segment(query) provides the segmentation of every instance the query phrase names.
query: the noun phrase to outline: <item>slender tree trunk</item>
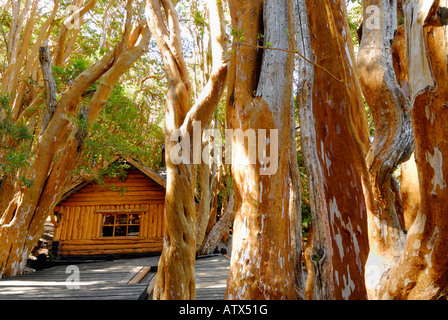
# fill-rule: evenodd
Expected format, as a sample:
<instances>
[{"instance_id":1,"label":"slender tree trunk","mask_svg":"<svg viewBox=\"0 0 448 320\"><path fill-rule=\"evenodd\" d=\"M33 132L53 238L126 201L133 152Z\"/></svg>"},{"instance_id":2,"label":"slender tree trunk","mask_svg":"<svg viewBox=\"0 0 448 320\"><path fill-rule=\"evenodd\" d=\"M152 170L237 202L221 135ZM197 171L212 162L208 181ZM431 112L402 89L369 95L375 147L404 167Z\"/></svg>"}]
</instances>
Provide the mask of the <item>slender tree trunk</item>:
<instances>
[{"instance_id":1,"label":"slender tree trunk","mask_svg":"<svg viewBox=\"0 0 448 320\"><path fill-rule=\"evenodd\" d=\"M301 200L301 192L300 177L297 160L297 152L295 122L295 103L291 109L290 149L289 160L289 191L290 195L289 202L289 211L291 235L291 250L294 272L294 284L296 299L301 300L305 299L305 281L302 269L302 223Z\"/></svg>"},{"instance_id":2,"label":"slender tree trunk","mask_svg":"<svg viewBox=\"0 0 448 320\"><path fill-rule=\"evenodd\" d=\"M403 214L403 221L399 223L407 230L409 230L420 208L420 198L417 167L414 154L412 154L409 160L401 164L400 187L402 212ZM407 66L406 51L406 45L405 26L403 24L398 26L397 31L392 49L393 63L396 77L398 83L410 102L410 92ZM400 1L398 6L402 7ZM411 114L410 109L408 114Z\"/></svg>"},{"instance_id":3,"label":"slender tree trunk","mask_svg":"<svg viewBox=\"0 0 448 320\"><path fill-rule=\"evenodd\" d=\"M294 23L296 38L296 49L302 57L299 57L297 93L296 100L301 127L302 149L305 155L305 163L309 164L313 156L314 129L310 128L312 116L312 99L311 95L314 75L313 69L313 65L303 58L312 59L312 53L305 0L293 0L294 19ZM300 253L296 255L295 269L296 297L299 299L309 298L312 286L307 284L313 282L314 277L311 270L310 260L312 249L312 229L310 229L310 234L306 248L302 248L301 221L301 194L300 175L296 179L299 184L295 186L291 185L296 191L298 200L296 203L299 218L297 222L301 224L298 229L300 241ZM313 212L319 212L318 205L326 206L321 201L319 204L317 189L310 193L310 201ZM313 188L317 186L312 179L319 179L321 176L319 172L313 171L313 167L307 165L309 187ZM302 264L302 254L304 254L307 265L308 278L306 284L302 273L298 268L298 264ZM294 148L296 147L295 142L295 121L294 114L292 114L294 131ZM292 152L294 159L295 165L297 165L297 152ZM293 168L294 172L299 169ZM290 193L294 194L293 189Z\"/></svg>"},{"instance_id":4,"label":"slender tree trunk","mask_svg":"<svg viewBox=\"0 0 448 320\"><path fill-rule=\"evenodd\" d=\"M219 136L210 138L214 140L207 139L207 143L203 142L201 150L208 149L210 145L213 145L213 155L208 156L208 163L204 162L199 165L199 184L201 192L197 216L196 229L196 247L198 251L202 245L209 230L210 222L216 222L216 212L213 208L213 204L216 203L216 198L217 194L215 190L217 186L217 176L218 166L216 162L222 160L213 156L221 153L221 151L215 149L220 148L220 140L218 145ZM216 131L216 119L215 122L215 129Z\"/></svg>"},{"instance_id":5,"label":"slender tree trunk","mask_svg":"<svg viewBox=\"0 0 448 320\"><path fill-rule=\"evenodd\" d=\"M191 86L185 61L183 57L179 20L173 4L170 0L146 0L146 13L148 24L159 48L166 70L168 82L168 90L166 102L165 133L167 176L167 187L165 201L165 229L163 249L160 259L154 293L154 299L195 299L195 278L194 273L196 246L196 212L194 203L195 177L191 159L184 155L190 154L191 144L190 137L194 138L193 133L194 122L200 122L202 128L207 127L212 114L220 99L226 82L227 66L223 59L225 49L224 40L225 36L222 26L222 8L219 1L209 1L209 8L212 43L212 50L214 54L212 72L209 80L203 89L194 106L190 108ZM178 159L179 145L182 152L182 159ZM166 29L164 16L166 16Z\"/></svg>"},{"instance_id":6,"label":"slender tree trunk","mask_svg":"<svg viewBox=\"0 0 448 320\"><path fill-rule=\"evenodd\" d=\"M223 237L228 231L232 224L234 220L235 213L234 208L234 196L232 191L231 194L227 198L227 203L225 209L223 208L224 212L217 223L213 227L206 237L203 243L198 252L201 256L202 255L212 254L215 248L216 248Z\"/></svg>"},{"instance_id":7,"label":"slender tree trunk","mask_svg":"<svg viewBox=\"0 0 448 320\"><path fill-rule=\"evenodd\" d=\"M290 148L290 134L292 91L292 79L295 55L277 50L256 50L256 45L260 34L264 35L266 43L272 43L272 47L287 50L294 50L293 36L292 3L286 0L250 1L235 1L229 1L233 29L243 35L245 45L241 45L232 59L227 110L228 126L234 130L239 129L253 134L252 139L258 141L258 161L251 161L250 156L253 146L250 141L246 151L243 138L232 144L232 172L235 196L235 218L230 271L227 286L226 299L295 299L293 258L291 254L291 243L289 211L290 190L288 185ZM268 146L274 144L270 152L270 159L266 157L268 151L260 152L260 148L269 140ZM275 144L275 133L273 129L278 130L278 145ZM263 138L260 129L267 131ZM278 154L274 153L279 145Z\"/></svg>"}]
</instances>

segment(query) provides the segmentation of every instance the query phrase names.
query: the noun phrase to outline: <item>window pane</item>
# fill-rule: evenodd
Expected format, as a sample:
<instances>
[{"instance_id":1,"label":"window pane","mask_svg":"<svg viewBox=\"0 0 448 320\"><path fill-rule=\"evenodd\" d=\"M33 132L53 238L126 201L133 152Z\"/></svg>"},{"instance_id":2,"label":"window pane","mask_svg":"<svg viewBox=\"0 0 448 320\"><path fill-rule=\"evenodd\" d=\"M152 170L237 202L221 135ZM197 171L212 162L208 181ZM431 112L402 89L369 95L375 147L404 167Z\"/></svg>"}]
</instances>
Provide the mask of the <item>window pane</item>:
<instances>
[{"instance_id":1,"label":"window pane","mask_svg":"<svg viewBox=\"0 0 448 320\"><path fill-rule=\"evenodd\" d=\"M113 235L113 228L115 227L111 226L104 226L102 229L102 235L100 236L105 237L112 237Z\"/></svg>"},{"instance_id":2,"label":"window pane","mask_svg":"<svg viewBox=\"0 0 448 320\"><path fill-rule=\"evenodd\" d=\"M126 225L127 223L127 219L128 215L126 214L117 214L116 217L116 224L122 225Z\"/></svg>"},{"instance_id":3,"label":"window pane","mask_svg":"<svg viewBox=\"0 0 448 320\"><path fill-rule=\"evenodd\" d=\"M127 227L126 225L124 226L116 226L115 229L115 236L117 237L122 236L126 236L126 231Z\"/></svg>"},{"instance_id":4,"label":"window pane","mask_svg":"<svg viewBox=\"0 0 448 320\"><path fill-rule=\"evenodd\" d=\"M115 215L111 214L104 214L103 217L103 225L109 224L107 225L113 225L114 223L114 221Z\"/></svg>"},{"instance_id":5,"label":"window pane","mask_svg":"<svg viewBox=\"0 0 448 320\"><path fill-rule=\"evenodd\" d=\"M130 215L129 216L129 224L132 225L140 224L140 215L138 214L132 214Z\"/></svg>"},{"instance_id":6,"label":"window pane","mask_svg":"<svg viewBox=\"0 0 448 320\"><path fill-rule=\"evenodd\" d=\"M117 209L117 212L105 213L103 215L102 224L102 228L101 237L138 237L140 229L140 222L141 214L137 213L120 213Z\"/></svg>"},{"instance_id":7,"label":"window pane","mask_svg":"<svg viewBox=\"0 0 448 320\"><path fill-rule=\"evenodd\" d=\"M128 236L131 237L135 237L139 236L139 225L132 225L128 227Z\"/></svg>"}]
</instances>

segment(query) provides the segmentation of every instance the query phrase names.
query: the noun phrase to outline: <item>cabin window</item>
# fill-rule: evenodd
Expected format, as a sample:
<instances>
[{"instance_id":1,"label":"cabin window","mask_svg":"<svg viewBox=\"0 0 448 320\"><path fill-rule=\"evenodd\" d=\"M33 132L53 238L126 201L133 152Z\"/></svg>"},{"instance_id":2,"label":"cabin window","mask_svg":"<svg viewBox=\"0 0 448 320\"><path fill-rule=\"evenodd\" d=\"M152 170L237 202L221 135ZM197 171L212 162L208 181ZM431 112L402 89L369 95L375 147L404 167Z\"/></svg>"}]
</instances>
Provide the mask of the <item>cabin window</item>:
<instances>
[{"instance_id":1,"label":"cabin window","mask_svg":"<svg viewBox=\"0 0 448 320\"><path fill-rule=\"evenodd\" d=\"M140 222L141 214L136 212L132 213L123 213L118 211L116 212L110 212L102 213L102 220L101 237L138 237L140 233Z\"/></svg>"}]
</instances>

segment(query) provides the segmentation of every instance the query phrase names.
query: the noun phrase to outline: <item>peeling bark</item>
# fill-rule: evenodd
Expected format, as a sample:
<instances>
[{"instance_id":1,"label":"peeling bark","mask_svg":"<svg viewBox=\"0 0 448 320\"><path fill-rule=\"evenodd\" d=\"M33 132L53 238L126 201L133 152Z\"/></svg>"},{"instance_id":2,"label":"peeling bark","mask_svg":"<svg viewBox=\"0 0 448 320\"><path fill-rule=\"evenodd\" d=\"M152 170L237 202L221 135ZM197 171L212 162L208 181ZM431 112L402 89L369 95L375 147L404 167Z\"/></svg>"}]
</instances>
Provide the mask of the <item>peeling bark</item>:
<instances>
[{"instance_id":1,"label":"peeling bark","mask_svg":"<svg viewBox=\"0 0 448 320\"><path fill-rule=\"evenodd\" d=\"M289 53L276 50L262 50L256 49L259 34L265 34L265 41L272 43L272 47L287 50L294 49L293 37L292 2L287 0L267 1L244 1L235 0L229 1L233 30L243 31L245 46L240 46L232 57L228 88L227 123L231 129L254 129L259 144L270 139L270 144L274 143L273 129L278 129L278 155L270 154L278 159L278 166L268 175L262 174L271 163L266 163L267 151L260 159L260 152L255 164L250 164L249 155L243 140L232 144L232 153L238 157L232 157L232 173L235 196L235 218L230 271L227 283L226 299L295 299L293 260L291 254L291 244L289 212L289 192L288 177L289 173L290 125L292 93L292 79L294 64L294 56ZM266 129L266 136L261 138L259 129Z\"/></svg>"},{"instance_id":2,"label":"peeling bark","mask_svg":"<svg viewBox=\"0 0 448 320\"><path fill-rule=\"evenodd\" d=\"M420 209L408 233L404 252L398 261L386 275L379 292L379 299L436 299L447 284L448 274L446 267L448 260L446 253L448 246L448 224L445 218L447 209L448 191L445 178L448 168L444 160L448 155L446 138L448 133L446 125L448 118L446 101L448 101L447 44L447 20L443 13L448 7L448 1L404 1L407 36L406 41L407 52L416 53L407 56L412 98L412 120L414 132L415 154L420 187ZM429 65L428 73L424 69L425 59ZM421 34L415 35L419 29Z\"/></svg>"},{"instance_id":3,"label":"peeling bark","mask_svg":"<svg viewBox=\"0 0 448 320\"><path fill-rule=\"evenodd\" d=\"M376 296L375 289L381 277L381 273L386 271L402 253L405 241L405 236L397 212L401 212L401 208L396 208L395 194L393 190L394 182L393 172L399 164L408 160L413 151L413 141L410 111L410 102L398 83L394 70L392 55L392 48L397 27L397 1L390 1L369 0L364 2L364 9L374 5L378 10L378 14L376 27L370 27L368 23L363 23L363 34L358 55L357 64L360 82L366 100L372 112L375 128L375 137L366 158L372 194L367 193L366 201L368 202L370 252L366 267L369 271L367 284L371 298ZM370 12L364 10L364 21L371 19Z\"/></svg>"},{"instance_id":4,"label":"peeling bark","mask_svg":"<svg viewBox=\"0 0 448 320\"><path fill-rule=\"evenodd\" d=\"M401 179L400 188L401 192L402 204L404 215L404 225L406 230L409 230L413 223L420 209L420 194L418 178L417 166L415 162L415 158L413 153L410 159L406 162L402 164L401 169Z\"/></svg>"},{"instance_id":5,"label":"peeling bark","mask_svg":"<svg viewBox=\"0 0 448 320\"><path fill-rule=\"evenodd\" d=\"M165 133L166 160L167 170L167 186L165 202L165 229L163 250L160 258L156 282L154 290L154 299L195 299L195 278L194 273L196 246L196 212L194 203L195 176L193 172L193 165L184 161L177 163L172 157L171 152L178 145L178 141L171 141L171 134L179 129L183 139L193 136L193 126L195 121L200 121L203 128L207 126L223 92L227 73L227 65L223 60L225 50L224 41L224 35L221 31L222 11L219 1L209 1L209 7L210 21L212 33L212 49L215 54L213 64L211 76L194 105L190 109L191 85L185 61L183 57L179 21L173 3L168 0L146 0L146 13L148 24L155 39L164 63L168 81L168 90L166 102ZM162 12L162 5L166 18L166 28L164 16Z\"/></svg>"},{"instance_id":6,"label":"peeling bark","mask_svg":"<svg viewBox=\"0 0 448 320\"><path fill-rule=\"evenodd\" d=\"M329 230L328 220L324 219L325 213L328 215L328 208L325 196L324 181L324 177L317 152L316 131L314 127L315 123L313 109L313 96L314 68L312 64L301 58L299 61L299 77L297 97L301 130L301 138L302 150L308 175L308 186L313 223L317 226L316 230L312 227L310 228L307 245L304 251L308 275L306 283L306 299L311 300L313 299L322 300L332 297L333 285L333 278L330 273L331 267L331 259L318 259L319 252L323 255L323 248L331 246L330 238L325 236L326 230ZM313 60L311 44L305 0L299 0L296 5L298 13L296 20L297 35L296 42L297 49L300 54L309 60Z\"/></svg>"},{"instance_id":7,"label":"peeling bark","mask_svg":"<svg viewBox=\"0 0 448 320\"><path fill-rule=\"evenodd\" d=\"M314 65L314 79L312 91L312 107L303 104L301 119L302 136L305 142L304 154L310 179L310 202L314 204L314 210L312 205L313 243L313 252L311 259L313 263L314 285L314 299L366 299L367 294L364 282L364 268L368 251L367 213L363 190L366 183L363 173L366 172L365 155L369 145L368 127L354 62L354 55L348 26L345 1L311 1L306 1Z\"/></svg>"}]
</instances>

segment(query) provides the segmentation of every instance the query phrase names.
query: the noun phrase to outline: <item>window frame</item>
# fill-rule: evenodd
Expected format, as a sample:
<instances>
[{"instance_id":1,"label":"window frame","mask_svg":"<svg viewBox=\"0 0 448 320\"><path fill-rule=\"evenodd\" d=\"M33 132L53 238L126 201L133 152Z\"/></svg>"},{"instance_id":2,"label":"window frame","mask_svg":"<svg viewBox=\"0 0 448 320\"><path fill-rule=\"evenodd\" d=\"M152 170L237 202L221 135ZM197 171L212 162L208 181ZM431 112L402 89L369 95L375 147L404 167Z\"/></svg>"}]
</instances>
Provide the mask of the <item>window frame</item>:
<instances>
[{"instance_id":1,"label":"window frame","mask_svg":"<svg viewBox=\"0 0 448 320\"><path fill-rule=\"evenodd\" d=\"M137 239L142 238L141 233L141 229L142 221L143 214L147 211L144 209L97 209L94 214L101 214L101 219L99 225L99 230L98 239L115 239L119 238L126 239ZM129 224L129 216L133 214L139 215L139 224ZM133 236L129 236L129 226L139 226L138 235ZM126 226L126 231L124 235L115 236L116 228L121 226ZM103 236L103 227L112 227L112 236ZM114 215L114 220L113 224L105 224L105 215ZM118 223L117 218L118 215L126 215L126 224Z\"/></svg>"}]
</instances>

